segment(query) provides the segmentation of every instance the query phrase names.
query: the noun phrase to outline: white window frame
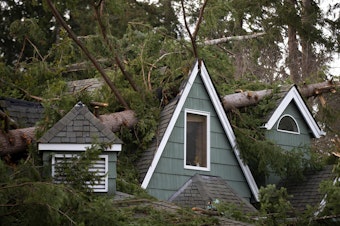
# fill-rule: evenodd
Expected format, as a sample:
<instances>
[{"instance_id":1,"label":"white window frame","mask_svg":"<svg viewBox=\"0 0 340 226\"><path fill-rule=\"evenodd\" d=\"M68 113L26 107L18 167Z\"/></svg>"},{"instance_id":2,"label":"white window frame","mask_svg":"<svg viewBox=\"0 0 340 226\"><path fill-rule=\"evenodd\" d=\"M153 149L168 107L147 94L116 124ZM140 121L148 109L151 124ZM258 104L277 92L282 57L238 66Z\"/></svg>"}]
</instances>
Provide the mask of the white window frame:
<instances>
[{"instance_id":1,"label":"white window frame","mask_svg":"<svg viewBox=\"0 0 340 226\"><path fill-rule=\"evenodd\" d=\"M300 134L300 130L299 126L297 122L293 116L289 114L285 114L281 116L278 121L277 126L277 131L288 133L295 134ZM297 132L293 131L279 129L279 127L281 120L285 117L290 117L294 122L297 128Z\"/></svg>"},{"instance_id":2,"label":"white window frame","mask_svg":"<svg viewBox=\"0 0 340 226\"><path fill-rule=\"evenodd\" d=\"M89 185L88 184L89 188L93 189L93 192L108 192L108 155L99 155L98 158L100 159L104 159L105 169L105 175L103 175L104 182L105 184L104 188L96 188L96 185ZM55 173L55 165L56 163L55 159L58 158L70 158L79 157L79 155L77 154L53 154L52 157L52 176L54 179ZM90 170L92 169L90 166Z\"/></svg>"},{"instance_id":3,"label":"white window frame","mask_svg":"<svg viewBox=\"0 0 340 226\"><path fill-rule=\"evenodd\" d=\"M210 171L210 165L211 167L210 160L210 112L201 111L197 110L189 109L185 109L184 114L184 168L186 169L197 170L206 171ZM187 141L186 136L187 138L187 115L188 113L203 116L207 117L206 118L207 130L206 133L207 137L205 138L207 139L206 142L207 148L206 146L207 156L207 166L205 167L196 166L188 165L186 163L186 156L187 152L186 147Z\"/></svg>"}]
</instances>

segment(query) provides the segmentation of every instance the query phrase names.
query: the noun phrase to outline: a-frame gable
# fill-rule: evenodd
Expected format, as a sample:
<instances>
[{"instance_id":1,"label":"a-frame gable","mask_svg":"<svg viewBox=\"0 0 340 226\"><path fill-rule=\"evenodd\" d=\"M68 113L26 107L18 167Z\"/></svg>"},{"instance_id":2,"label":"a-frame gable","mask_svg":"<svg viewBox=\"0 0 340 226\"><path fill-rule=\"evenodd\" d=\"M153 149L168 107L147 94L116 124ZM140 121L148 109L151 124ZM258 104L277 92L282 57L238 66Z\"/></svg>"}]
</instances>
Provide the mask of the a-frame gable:
<instances>
[{"instance_id":1,"label":"a-frame gable","mask_svg":"<svg viewBox=\"0 0 340 226\"><path fill-rule=\"evenodd\" d=\"M272 129L275 124L279 119L284 111L291 102L294 101L296 105L303 117L313 134L314 138L319 138L323 135L325 135L325 134L320 128L311 113L301 95L296 87L297 86L292 86L290 89L281 101L280 103L271 116L264 126L267 130L268 130Z\"/></svg>"},{"instance_id":2,"label":"a-frame gable","mask_svg":"<svg viewBox=\"0 0 340 226\"><path fill-rule=\"evenodd\" d=\"M171 118L156 151L153 159L150 166L147 171L145 176L142 182L142 188L146 189L153 175L161 157L165 147L177 121L187 98L197 76L200 76L207 91L226 135L230 143L239 165L246 179L252 193L255 199L258 200L258 188L248 166L244 163L240 157L240 153L237 147L236 140L234 133L227 117L224 110L219 97L212 82L208 72L203 62L198 60L192 70L187 82L182 90L178 101Z\"/></svg>"}]
</instances>

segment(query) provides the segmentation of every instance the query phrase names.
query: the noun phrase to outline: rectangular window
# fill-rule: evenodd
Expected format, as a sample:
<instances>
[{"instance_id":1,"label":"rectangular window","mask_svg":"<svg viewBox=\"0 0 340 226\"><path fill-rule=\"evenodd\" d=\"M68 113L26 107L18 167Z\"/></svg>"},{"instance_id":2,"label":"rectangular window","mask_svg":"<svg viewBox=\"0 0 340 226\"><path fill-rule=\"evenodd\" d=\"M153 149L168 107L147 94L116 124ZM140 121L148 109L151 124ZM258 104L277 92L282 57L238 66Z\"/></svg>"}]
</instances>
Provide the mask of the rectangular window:
<instances>
[{"instance_id":1,"label":"rectangular window","mask_svg":"<svg viewBox=\"0 0 340 226\"><path fill-rule=\"evenodd\" d=\"M100 177L100 179L96 181L97 182L93 185L88 185L92 190L93 188L93 192L107 192L108 190L108 174L107 176L108 168L108 156L106 155L99 155L99 159L92 163L91 167L89 169L90 172L96 172L96 175ZM63 183L65 180L65 174L62 170L62 164L65 163L69 164L78 155L74 154L55 154L52 158L52 173L53 181L56 183Z\"/></svg>"},{"instance_id":2,"label":"rectangular window","mask_svg":"<svg viewBox=\"0 0 340 226\"><path fill-rule=\"evenodd\" d=\"M185 125L185 168L191 169L204 170L209 170L210 166L209 136L209 113L202 112L189 110L186 110Z\"/></svg>"}]
</instances>

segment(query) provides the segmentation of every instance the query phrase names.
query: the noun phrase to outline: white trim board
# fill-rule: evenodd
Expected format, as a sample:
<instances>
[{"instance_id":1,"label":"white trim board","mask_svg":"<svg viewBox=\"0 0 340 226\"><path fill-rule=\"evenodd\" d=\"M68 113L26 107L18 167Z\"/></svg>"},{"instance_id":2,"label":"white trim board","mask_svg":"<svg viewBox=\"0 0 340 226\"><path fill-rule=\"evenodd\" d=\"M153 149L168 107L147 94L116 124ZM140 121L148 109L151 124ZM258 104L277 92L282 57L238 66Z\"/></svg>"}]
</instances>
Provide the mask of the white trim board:
<instances>
[{"instance_id":1,"label":"white trim board","mask_svg":"<svg viewBox=\"0 0 340 226\"><path fill-rule=\"evenodd\" d=\"M196 77L198 74L200 75L214 106L218 116L227 136L232 147L235 155L237 159L252 192L257 202L259 200L258 193L258 188L249 168L242 160L236 143L236 138L233 131L220 100L206 68L203 62L198 60L193 68L188 80L181 94L174 112L167 127L164 135L162 139L151 164L142 183L141 188L146 189L149 183L158 163L177 120L183 107L189 93Z\"/></svg>"},{"instance_id":2,"label":"white trim board","mask_svg":"<svg viewBox=\"0 0 340 226\"><path fill-rule=\"evenodd\" d=\"M210 171L211 169L211 161L210 157L211 153L210 146L210 112L201 111L197 110L189 109L185 108L187 109L184 109L184 160L183 165L184 163L184 169L188 169L206 171ZM186 164L187 156L187 113L203 116L206 118L206 156L207 166L205 167L195 166Z\"/></svg>"},{"instance_id":3,"label":"white trim board","mask_svg":"<svg viewBox=\"0 0 340 226\"><path fill-rule=\"evenodd\" d=\"M38 145L38 149L40 150L59 151L84 151L89 148L91 148L92 144L63 144L43 143L39 143ZM104 151L116 151L118 152L122 150L122 144L114 144L110 146Z\"/></svg>"},{"instance_id":4,"label":"white trim board","mask_svg":"<svg viewBox=\"0 0 340 226\"><path fill-rule=\"evenodd\" d=\"M325 135L325 132L321 130L305 103L296 87L297 86L292 86L291 88L282 100L270 118L264 126L267 130L268 130L272 129L275 124L281 116L289 104L293 101L295 102L299 110L313 134L315 138L319 138L324 135Z\"/></svg>"},{"instance_id":5,"label":"white trim board","mask_svg":"<svg viewBox=\"0 0 340 226\"><path fill-rule=\"evenodd\" d=\"M198 61L197 61L186 84L184 89L183 89L179 100L178 101L176 108L171 118L163 137L158 147L155 155L143 181L141 187L144 189L146 189L149 183L158 163L165 147L173 129L178 118L180 114L181 110L184 105L186 99L192 86L197 74L199 70L198 65Z\"/></svg>"}]
</instances>

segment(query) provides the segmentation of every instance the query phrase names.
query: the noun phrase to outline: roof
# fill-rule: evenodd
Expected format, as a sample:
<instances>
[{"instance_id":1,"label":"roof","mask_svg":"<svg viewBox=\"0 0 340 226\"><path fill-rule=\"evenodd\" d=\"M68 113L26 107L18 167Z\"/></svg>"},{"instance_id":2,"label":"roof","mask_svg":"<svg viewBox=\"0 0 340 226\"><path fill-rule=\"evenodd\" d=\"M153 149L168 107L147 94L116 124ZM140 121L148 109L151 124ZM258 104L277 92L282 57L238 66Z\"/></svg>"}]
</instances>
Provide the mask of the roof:
<instances>
[{"instance_id":1,"label":"roof","mask_svg":"<svg viewBox=\"0 0 340 226\"><path fill-rule=\"evenodd\" d=\"M180 206L187 207L192 207L207 208L208 202L212 202L218 200L221 202L231 204L239 207L242 212L247 213L253 213L258 211L255 208L241 197L228 185L227 181L220 177L196 174L186 182L168 201L172 202Z\"/></svg>"},{"instance_id":2,"label":"roof","mask_svg":"<svg viewBox=\"0 0 340 226\"><path fill-rule=\"evenodd\" d=\"M19 125L19 127L25 128L26 127L30 127L34 126L37 122L43 118L43 111L44 111L43 107L40 103L22 100L11 98L4 97L0 97L0 110L4 112Z\"/></svg>"},{"instance_id":3,"label":"roof","mask_svg":"<svg viewBox=\"0 0 340 226\"><path fill-rule=\"evenodd\" d=\"M189 93L196 77L197 76L201 76L202 80L211 100L232 148L251 190L256 200L258 200L258 188L249 168L242 160L236 142L236 138L222 105L220 99L212 82L203 61L196 61L196 62L190 74L188 79L175 99L170 102L167 106L165 106L161 114L158 130L155 138L150 147L144 153L137 166L140 172L142 184L142 188L146 188L159 161L176 122L178 118Z\"/></svg>"},{"instance_id":4,"label":"roof","mask_svg":"<svg viewBox=\"0 0 340 226\"><path fill-rule=\"evenodd\" d=\"M122 141L111 131L97 118L93 115L85 105L79 102L60 120L51 128L39 139L40 147L44 147L40 144L51 144L55 145L60 144L91 144L94 142L103 143L107 143L122 144Z\"/></svg>"},{"instance_id":5,"label":"roof","mask_svg":"<svg viewBox=\"0 0 340 226\"><path fill-rule=\"evenodd\" d=\"M67 82L67 91L70 93L75 93L80 91L85 90L89 92L92 92L99 88L101 88L104 84L103 80L100 78L93 78L89 79L78 80Z\"/></svg>"},{"instance_id":6,"label":"roof","mask_svg":"<svg viewBox=\"0 0 340 226\"><path fill-rule=\"evenodd\" d=\"M293 101L294 101L296 105L306 122L312 132L312 133L315 138L319 138L324 135L325 135L325 132L321 130L314 118L311 112L307 106L296 86L297 85L292 85L294 86L289 87L288 91L283 90L279 95L283 97L279 99L279 103L278 105L275 109L268 117L268 119L265 124L264 127L268 130L272 129L272 128L279 119L282 114L289 104Z\"/></svg>"},{"instance_id":7,"label":"roof","mask_svg":"<svg viewBox=\"0 0 340 226\"><path fill-rule=\"evenodd\" d=\"M319 191L319 187L321 182L325 180L334 180L335 176L332 172L333 166L329 165L318 171L311 171L306 174L304 179L299 181L287 183L283 183L282 186L286 188L289 195L293 195L289 200L296 211L302 212L306 210L308 205L314 207L320 204L324 197Z\"/></svg>"}]
</instances>

